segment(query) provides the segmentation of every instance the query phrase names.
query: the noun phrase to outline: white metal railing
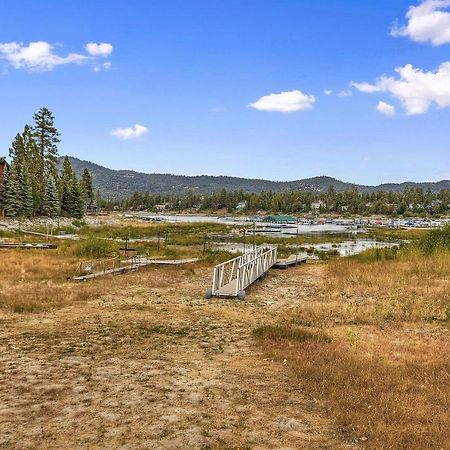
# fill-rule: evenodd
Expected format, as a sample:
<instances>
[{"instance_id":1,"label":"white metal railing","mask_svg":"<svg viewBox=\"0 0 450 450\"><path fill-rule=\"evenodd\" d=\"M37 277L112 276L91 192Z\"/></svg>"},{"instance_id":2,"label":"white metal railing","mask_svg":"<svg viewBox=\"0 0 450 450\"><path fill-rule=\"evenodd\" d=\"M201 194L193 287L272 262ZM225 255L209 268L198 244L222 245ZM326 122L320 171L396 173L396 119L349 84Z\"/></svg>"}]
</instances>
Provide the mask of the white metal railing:
<instances>
[{"instance_id":1,"label":"white metal railing","mask_svg":"<svg viewBox=\"0 0 450 450\"><path fill-rule=\"evenodd\" d=\"M243 292L247 287L264 274L277 262L277 247L264 248L258 247L256 249L249 251L240 256L215 266L213 276L211 295L221 295L238 296L238 292Z\"/></svg>"}]
</instances>

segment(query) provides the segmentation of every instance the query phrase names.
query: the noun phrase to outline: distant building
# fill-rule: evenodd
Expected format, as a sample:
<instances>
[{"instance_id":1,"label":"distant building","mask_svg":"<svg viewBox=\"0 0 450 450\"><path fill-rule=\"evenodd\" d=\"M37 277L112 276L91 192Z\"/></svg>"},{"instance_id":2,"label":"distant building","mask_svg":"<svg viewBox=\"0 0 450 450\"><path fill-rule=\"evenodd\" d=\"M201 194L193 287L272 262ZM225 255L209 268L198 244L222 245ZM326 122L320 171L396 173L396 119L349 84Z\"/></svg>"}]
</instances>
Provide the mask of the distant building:
<instances>
[{"instance_id":1,"label":"distant building","mask_svg":"<svg viewBox=\"0 0 450 450\"><path fill-rule=\"evenodd\" d=\"M2 186L4 178L5 173L8 167L8 164L5 158L4 157L0 157L0 187ZM5 213L3 209L1 207L0 209L0 217L4 217Z\"/></svg>"},{"instance_id":2,"label":"distant building","mask_svg":"<svg viewBox=\"0 0 450 450\"><path fill-rule=\"evenodd\" d=\"M325 203L321 200L310 203L312 204L311 205L311 209L316 211L321 209L321 208L325 207Z\"/></svg>"},{"instance_id":3,"label":"distant building","mask_svg":"<svg viewBox=\"0 0 450 450\"><path fill-rule=\"evenodd\" d=\"M85 212L88 214L94 214L100 212L100 208L99 207L94 199L87 199L85 202Z\"/></svg>"},{"instance_id":4,"label":"distant building","mask_svg":"<svg viewBox=\"0 0 450 450\"><path fill-rule=\"evenodd\" d=\"M155 206L154 204L154 208L159 212L162 212L166 210L166 204L157 204Z\"/></svg>"},{"instance_id":5,"label":"distant building","mask_svg":"<svg viewBox=\"0 0 450 450\"><path fill-rule=\"evenodd\" d=\"M245 210L247 207L247 201L245 200L241 200L243 201L240 201L236 207L236 210L239 211Z\"/></svg>"}]
</instances>

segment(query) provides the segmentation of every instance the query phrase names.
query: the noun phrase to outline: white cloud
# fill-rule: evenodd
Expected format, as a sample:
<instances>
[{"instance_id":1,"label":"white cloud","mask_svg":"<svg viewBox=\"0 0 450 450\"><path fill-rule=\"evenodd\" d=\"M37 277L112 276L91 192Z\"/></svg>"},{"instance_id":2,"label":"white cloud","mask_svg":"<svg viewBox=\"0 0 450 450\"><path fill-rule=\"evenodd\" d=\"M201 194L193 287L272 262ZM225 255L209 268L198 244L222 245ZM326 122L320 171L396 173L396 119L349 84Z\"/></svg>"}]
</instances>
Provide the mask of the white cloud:
<instances>
[{"instance_id":1,"label":"white cloud","mask_svg":"<svg viewBox=\"0 0 450 450\"><path fill-rule=\"evenodd\" d=\"M378 85L373 85L369 83L365 82L359 83L351 81L350 84L353 88L354 87L361 92L368 93L373 93L381 91Z\"/></svg>"},{"instance_id":2,"label":"white cloud","mask_svg":"<svg viewBox=\"0 0 450 450\"><path fill-rule=\"evenodd\" d=\"M348 90L343 90L341 91L336 95L340 98L347 97L349 97L353 95L352 91Z\"/></svg>"},{"instance_id":3,"label":"white cloud","mask_svg":"<svg viewBox=\"0 0 450 450\"><path fill-rule=\"evenodd\" d=\"M98 44L93 42L89 42L91 43L86 44L85 48L88 53L92 56L97 56L106 57L112 54L113 50L113 46L109 43L103 43L103 42Z\"/></svg>"},{"instance_id":4,"label":"white cloud","mask_svg":"<svg viewBox=\"0 0 450 450\"><path fill-rule=\"evenodd\" d=\"M352 82L351 85L360 91L366 93L383 92L387 92L400 101L408 115L422 114L428 111L431 105L434 103L442 108L450 106L450 62L445 62L439 66L438 71L424 71L414 67L410 64L395 69L399 76L398 78L382 76L373 84L367 83L358 83Z\"/></svg>"},{"instance_id":5,"label":"white cloud","mask_svg":"<svg viewBox=\"0 0 450 450\"><path fill-rule=\"evenodd\" d=\"M324 94L328 96L332 94L334 92L331 90L327 89L323 91Z\"/></svg>"},{"instance_id":6,"label":"white cloud","mask_svg":"<svg viewBox=\"0 0 450 450\"><path fill-rule=\"evenodd\" d=\"M291 90L293 91L282 92L277 94L273 93L262 97L258 100L246 106L261 111L270 111L286 113L308 110L312 108L316 98L312 95L305 94L298 90Z\"/></svg>"},{"instance_id":7,"label":"white cloud","mask_svg":"<svg viewBox=\"0 0 450 450\"><path fill-rule=\"evenodd\" d=\"M70 52L67 56L60 56L54 52L54 46L47 42L43 41L31 42L27 45L15 42L4 43L0 43L0 59L4 59L11 66L16 69L25 69L33 71L51 71L57 66L67 64L76 63L78 64L84 62L89 58L85 55Z\"/></svg>"},{"instance_id":8,"label":"white cloud","mask_svg":"<svg viewBox=\"0 0 450 450\"><path fill-rule=\"evenodd\" d=\"M407 25L401 27L395 26L391 31L391 35L396 37L401 36L406 36L416 42L431 42L434 46L450 43L450 13L448 9L450 6L450 0L425 0L417 6L410 6L406 15L407 20Z\"/></svg>"},{"instance_id":9,"label":"white cloud","mask_svg":"<svg viewBox=\"0 0 450 450\"><path fill-rule=\"evenodd\" d=\"M95 72L99 72L102 70L106 70L104 71L110 70L112 66L111 62L107 61L109 62L106 62L96 66L95 65L93 69Z\"/></svg>"},{"instance_id":10,"label":"white cloud","mask_svg":"<svg viewBox=\"0 0 450 450\"><path fill-rule=\"evenodd\" d=\"M123 128L117 128L111 132L112 135L122 140L137 139L141 138L149 132L148 128L139 124L135 124L133 127Z\"/></svg>"},{"instance_id":11,"label":"white cloud","mask_svg":"<svg viewBox=\"0 0 450 450\"><path fill-rule=\"evenodd\" d=\"M383 101L379 101L379 102L376 107L377 110L383 114L387 116L394 116L396 111L395 112L395 107L392 105Z\"/></svg>"}]
</instances>

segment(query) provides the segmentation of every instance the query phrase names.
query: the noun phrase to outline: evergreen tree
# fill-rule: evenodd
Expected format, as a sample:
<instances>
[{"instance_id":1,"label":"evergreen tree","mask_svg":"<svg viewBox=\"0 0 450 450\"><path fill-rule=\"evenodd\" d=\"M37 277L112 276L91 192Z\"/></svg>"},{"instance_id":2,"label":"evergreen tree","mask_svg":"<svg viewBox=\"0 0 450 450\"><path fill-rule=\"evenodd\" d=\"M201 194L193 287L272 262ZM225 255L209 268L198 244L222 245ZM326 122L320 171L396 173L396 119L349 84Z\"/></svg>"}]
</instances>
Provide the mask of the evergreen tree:
<instances>
[{"instance_id":1,"label":"evergreen tree","mask_svg":"<svg viewBox=\"0 0 450 450\"><path fill-rule=\"evenodd\" d=\"M4 174L3 172L3 177L0 177L0 209L5 209L6 205L6 189L8 174L8 170L5 170Z\"/></svg>"},{"instance_id":2,"label":"evergreen tree","mask_svg":"<svg viewBox=\"0 0 450 450\"><path fill-rule=\"evenodd\" d=\"M71 215L74 217L81 218L84 213L84 204L85 204L83 192L74 172L73 175L70 187L71 191L71 196L73 205L72 207L72 211Z\"/></svg>"},{"instance_id":3,"label":"evergreen tree","mask_svg":"<svg viewBox=\"0 0 450 450\"><path fill-rule=\"evenodd\" d=\"M35 121L35 125L33 128L33 134L40 156L43 166L41 174L41 186L44 185L44 180L46 176L52 175L56 182L58 180L58 173L57 169L58 157L58 149L57 145L60 141L59 137L60 135L57 129L54 125L54 117L51 111L44 107L42 107L33 117Z\"/></svg>"},{"instance_id":4,"label":"evergreen tree","mask_svg":"<svg viewBox=\"0 0 450 450\"><path fill-rule=\"evenodd\" d=\"M39 150L34 139L31 127L25 125L22 135L25 155L25 159L24 163L29 176L29 183L31 187L33 200L33 215L36 215L42 212L42 207L46 186L46 180L42 177L44 162L41 157Z\"/></svg>"},{"instance_id":5,"label":"evergreen tree","mask_svg":"<svg viewBox=\"0 0 450 450\"><path fill-rule=\"evenodd\" d=\"M63 168L61 174L60 182L61 186L61 213L64 215L71 216L73 209L73 201L72 194L71 185L73 178L73 170L69 159L66 155L63 162Z\"/></svg>"},{"instance_id":6,"label":"evergreen tree","mask_svg":"<svg viewBox=\"0 0 450 450\"><path fill-rule=\"evenodd\" d=\"M18 194L21 188L19 180L17 164L13 162L8 173L7 180L5 188L5 206L6 214L11 217L15 217L19 216L22 208L22 203L21 198Z\"/></svg>"},{"instance_id":7,"label":"evergreen tree","mask_svg":"<svg viewBox=\"0 0 450 450\"><path fill-rule=\"evenodd\" d=\"M46 187L43 200L42 211L43 214L50 217L54 217L58 215L59 211L59 198L57 189L53 177L49 176L47 179Z\"/></svg>"},{"instance_id":8,"label":"evergreen tree","mask_svg":"<svg viewBox=\"0 0 450 450\"><path fill-rule=\"evenodd\" d=\"M9 153L12 160L10 170L7 179L5 197L5 207L7 214L14 217L23 216L28 217L33 214L33 195L30 172L29 172L27 155L23 135L17 134L10 149Z\"/></svg>"},{"instance_id":9,"label":"evergreen tree","mask_svg":"<svg viewBox=\"0 0 450 450\"><path fill-rule=\"evenodd\" d=\"M85 200L93 200L94 198L92 179L92 177L88 169L86 167L83 172L82 177L80 181L80 187L82 191Z\"/></svg>"},{"instance_id":10,"label":"evergreen tree","mask_svg":"<svg viewBox=\"0 0 450 450\"><path fill-rule=\"evenodd\" d=\"M69 158L65 156L60 180L61 184L61 212L63 215L77 217L82 217L84 212L84 200L75 174L72 168Z\"/></svg>"}]
</instances>

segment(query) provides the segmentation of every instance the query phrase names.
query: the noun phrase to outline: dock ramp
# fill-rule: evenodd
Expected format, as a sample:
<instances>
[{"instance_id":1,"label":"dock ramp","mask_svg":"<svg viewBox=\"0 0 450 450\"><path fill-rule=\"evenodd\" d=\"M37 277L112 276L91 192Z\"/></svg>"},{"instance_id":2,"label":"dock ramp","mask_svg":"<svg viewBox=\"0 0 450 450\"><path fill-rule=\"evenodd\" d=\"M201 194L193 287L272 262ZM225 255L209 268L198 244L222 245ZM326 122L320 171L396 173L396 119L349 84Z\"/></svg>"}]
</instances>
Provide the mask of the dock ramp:
<instances>
[{"instance_id":1,"label":"dock ramp","mask_svg":"<svg viewBox=\"0 0 450 450\"><path fill-rule=\"evenodd\" d=\"M206 298L217 297L237 297L240 299L245 299L245 289L257 280L265 276L271 267L277 263L277 246L272 247L264 248L259 247L247 252L240 256L215 266L213 276L212 288L207 290Z\"/></svg>"}]
</instances>

